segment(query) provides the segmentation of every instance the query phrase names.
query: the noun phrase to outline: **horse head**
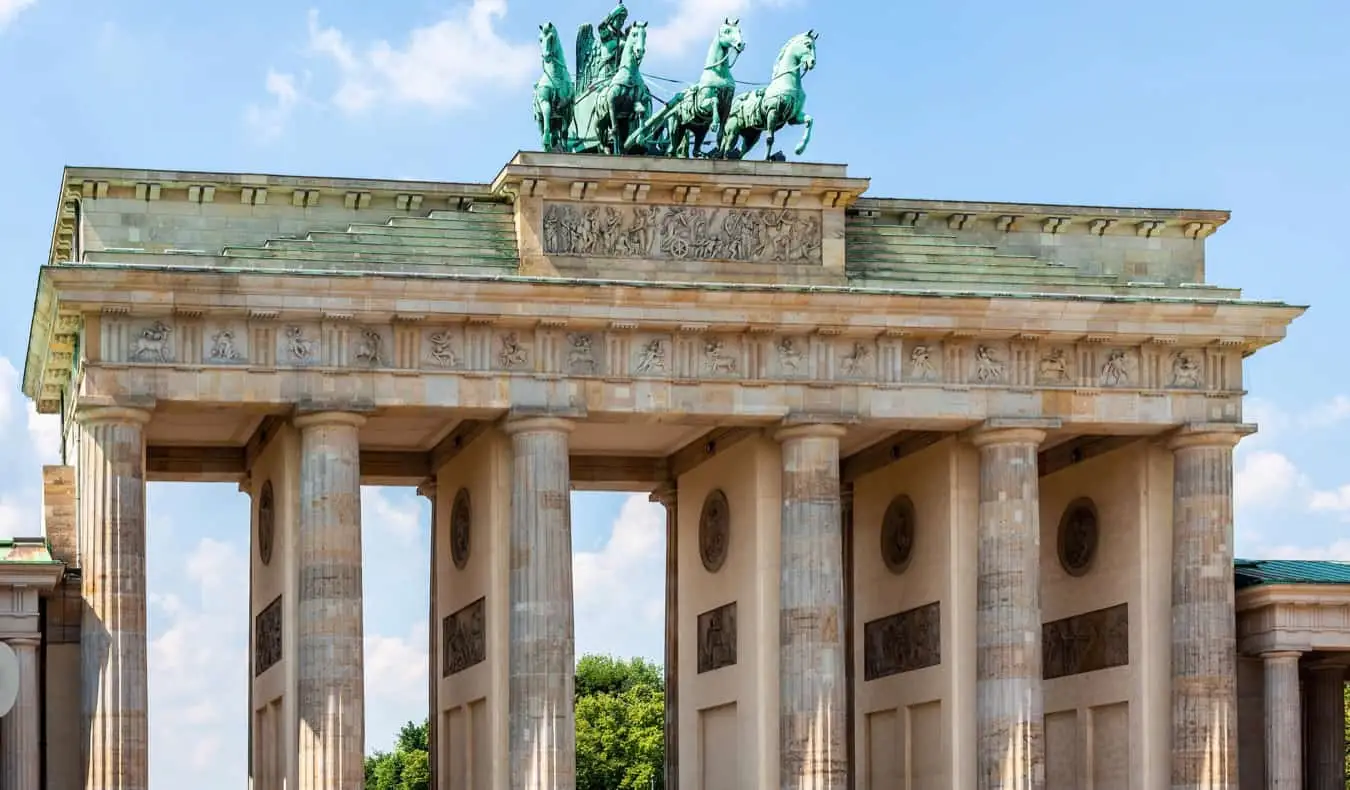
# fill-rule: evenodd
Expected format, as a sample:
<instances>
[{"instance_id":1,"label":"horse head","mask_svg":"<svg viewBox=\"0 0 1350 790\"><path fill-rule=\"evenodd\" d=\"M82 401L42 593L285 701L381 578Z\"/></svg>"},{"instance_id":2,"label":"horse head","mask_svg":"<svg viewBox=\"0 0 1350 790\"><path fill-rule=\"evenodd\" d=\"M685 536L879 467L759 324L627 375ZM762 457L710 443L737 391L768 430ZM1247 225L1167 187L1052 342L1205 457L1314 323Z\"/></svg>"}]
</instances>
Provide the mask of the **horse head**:
<instances>
[{"instance_id":1,"label":"horse head","mask_svg":"<svg viewBox=\"0 0 1350 790\"><path fill-rule=\"evenodd\" d=\"M813 29L792 38L788 43L783 54L790 59L790 63L794 64L799 74L804 74L814 68L816 64L816 50L815 43L819 35Z\"/></svg>"},{"instance_id":2,"label":"horse head","mask_svg":"<svg viewBox=\"0 0 1350 790\"><path fill-rule=\"evenodd\" d=\"M551 21L540 25L539 39L541 54L545 62L562 59L563 51L556 26Z\"/></svg>"},{"instance_id":3,"label":"horse head","mask_svg":"<svg viewBox=\"0 0 1350 790\"><path fill-rule=\"evenodd\" d=\"M730 52L740 53L744 50L745 45L739 25L739 19L725 18L718 32L717 41L720 46Z\"/></svg>"},{"instance_id":4,"label":"horse head","mask_svg":"<svg viewBox=\"0 0 1350 790\"><path fill-rule=\"evenodd\" d=\"M630 27L624 44L623 59L627 62L634 64L640 63L645 55L647 38L647 21L634 23Z\"/></svg>"}]
</instances>

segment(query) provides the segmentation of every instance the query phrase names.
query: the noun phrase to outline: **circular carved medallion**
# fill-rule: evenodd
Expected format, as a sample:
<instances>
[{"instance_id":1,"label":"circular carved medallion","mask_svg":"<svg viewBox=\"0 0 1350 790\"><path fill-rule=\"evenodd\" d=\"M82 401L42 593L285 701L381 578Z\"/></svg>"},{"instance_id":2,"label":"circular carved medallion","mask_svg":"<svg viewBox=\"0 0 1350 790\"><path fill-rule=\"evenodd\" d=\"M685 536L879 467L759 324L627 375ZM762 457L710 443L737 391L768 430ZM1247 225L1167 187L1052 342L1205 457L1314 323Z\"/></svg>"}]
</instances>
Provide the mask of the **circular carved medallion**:
<instances>
[{"instance_id":1,"label":"circular carved medallion","mask_svg":"<svg viewBox=\"0 0 1350 790\"><path fill-rule=\"evenodd\" d=\"M1058 532L1058 554L1061 565L1066 572L1073 576L1081 576L1089 571L1094 559L1099 540L1099 523L1097 511L1092 501L1087 498L1081 498L1070 503L1061 519Z\"/></svg>"},{"instance_id":2,"label":"circular carved medallion","mask_svg":"<svg viewBox=\"0 0 1350 790\"><path fill-rule=\"evenodd\" d=\"M450 523L450 546L452 560L456 568L463 570L467 565L470 556L472 515L469 490L462 488L457 491L452 507Z\"/></svg>"},{"instance_id":3,"label":"circular carved medallion","mask_svg":"<svg viewBox=\"0 0 1350 790\"><path fill-rule=\"evenodd\" d=\"M699 526L699 547L703 566L711 573L716 573L724 563L728 552L730 517L728 501L723 491L717 489L708 494L702 509Z\"/></svg>"},{"instance_id":4,"label":"circular carved medallion","mask_svg":"<svg viewBox=\"0 0 1350 790\"><path fill-rule=\"evenodd\" d=\"M275 526L275 511L273 487L270 480L264 482L259 498L257 521L257 537L259 557L264 566L269 565L273 554Z\"/></svg>"},{"instance_id":5,"label":"circular carved medallion","mask_svg":"<svg viewBox=\"0 0 1350 790\"><path fill-rule=\"evenodd\" d=\"M888 570L896 574L902 573L907 567L911 558L915 535L915 513L913 504L908 496L898 495L889 504L883 516L881 531L881 556Z\"/></svg>"}]
</instances>

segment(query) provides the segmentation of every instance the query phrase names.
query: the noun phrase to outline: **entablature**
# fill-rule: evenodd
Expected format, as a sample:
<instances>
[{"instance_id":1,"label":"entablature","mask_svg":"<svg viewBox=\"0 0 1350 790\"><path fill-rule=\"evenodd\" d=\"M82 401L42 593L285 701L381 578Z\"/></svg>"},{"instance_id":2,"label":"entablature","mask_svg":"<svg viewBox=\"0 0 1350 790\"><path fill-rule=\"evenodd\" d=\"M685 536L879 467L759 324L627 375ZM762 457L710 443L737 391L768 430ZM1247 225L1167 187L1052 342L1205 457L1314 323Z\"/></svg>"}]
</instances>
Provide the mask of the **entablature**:
<instances>
[{"instance_id":1,"label":"entablature","mask_svg":"<svg viewBox=\"0 0 1350 790\"><path fill-rule=\"evenodd\" d=\"M1308 584L1264 584L1238 591L1236 595L1238 647L1241 653L1250 656L1258 656L1265 652L1284 651L1310 652L1324 650L1350 651L1350 585Z\"/></svg>"}]
</instances>

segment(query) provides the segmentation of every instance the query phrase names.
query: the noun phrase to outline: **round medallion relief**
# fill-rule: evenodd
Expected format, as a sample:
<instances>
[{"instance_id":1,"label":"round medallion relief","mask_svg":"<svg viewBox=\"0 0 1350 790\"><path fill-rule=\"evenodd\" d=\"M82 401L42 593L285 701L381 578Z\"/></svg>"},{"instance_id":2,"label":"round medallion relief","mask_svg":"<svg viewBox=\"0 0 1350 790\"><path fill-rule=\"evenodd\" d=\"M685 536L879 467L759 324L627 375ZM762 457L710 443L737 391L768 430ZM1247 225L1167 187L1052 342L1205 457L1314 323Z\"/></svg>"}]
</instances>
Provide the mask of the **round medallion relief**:
<instances>
[{"instance_id":1,"label":"round medallion relief","mask_svg":"<svg viewBox=\"0 0 1350 790\"><path fill-rule=\"evenodd\" d=\"M908 566L912 553L915 537L915 512L913 504L907 495L898 495L889 504L883 516L881 531L881 556L888 570L896 574L902 573Z\"/></svg>"},{"instance_id":2,"label":"round medallion relief","mask_svg":"<svg viewBox=\"0 0 1350 790\"><path fill-rule=\"evenodd\" d=\"M699 544L701 559L705 569L712 573L716 573L724 563L728 552L730 517L728 501L723 491L717 489L708 494L703 505L699 525Z\"/></svg>"},{"instance_id":3,"label":"round medallion relief","mask_svg":"<svg viewBox=\"0 0 1350 790\"><path fill-rule=\"evenodd\" d=\"M257 535L259 558L264 566L269 565L273 554L275 531L275 511L273 487L270 480L264 482L259 497L257 523Z\"/></svg>"},{"instance_id":4,"label":"round medallion relief","mask_svg":"<svg viewBox=\"0 0 1350 790\"><path fill-rule=\"evenodd\" d=\"M1097 511L1091 499L1081 498L1070 503L1060 521L1057 540L1059 560L1064 570L1072 576L1082 576L1091 569L1099 541L1099 521Z\"/></svg>"},{"instance_id":5,"label":"round medallion relief","mask_svg":"<svg viewBox=\"0 0 1350 790\"><path fill-rule=\"evenodd\" d=\"M472 515L469 491L465 488L460 488L456 494L452 507L450 522L450 546L452 560L456 568L463 570L467 565L470 556Z\"/></svg>"}]
</instances>

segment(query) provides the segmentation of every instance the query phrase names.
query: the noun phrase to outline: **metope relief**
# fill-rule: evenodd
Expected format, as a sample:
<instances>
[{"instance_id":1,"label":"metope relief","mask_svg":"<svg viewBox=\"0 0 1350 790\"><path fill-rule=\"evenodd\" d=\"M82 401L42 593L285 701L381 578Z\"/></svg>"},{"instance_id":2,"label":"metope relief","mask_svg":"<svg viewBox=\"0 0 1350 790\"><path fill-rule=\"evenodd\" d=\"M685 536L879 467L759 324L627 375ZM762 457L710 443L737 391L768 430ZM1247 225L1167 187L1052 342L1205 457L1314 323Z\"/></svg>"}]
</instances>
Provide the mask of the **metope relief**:
<instances>
[{"instance_id":1,"label":"metope relief","mask_svg":"<svg viewBox=\"0 0 1350 790\"><path fill-rule=\"evenodd\" d=\"M806 339L788 336L776 338L774 345L774 366L778 375L784 378L796 378L803 377L809 373L807 354L809 343Z\"/></svg>"},{"instance_id":2,"label":"metope relief","mask_svg":"<svg viewBox=\"0 0 1350 790\"><path fill-rule=\"evenodd\" d=\"M970 380L979 384L994 385L1005 384L1009 380L1007 365L1007 352L1005 348L990 344L976 344L971 357L971 368Z\"/></svg>"},{"instance_id":3,"label":"metope relief","mask_svg":"<svg viewBox=\"0 0 1350 790\"><path fill-rule=\"evenodd\" d=\"M313 331L302 326L296 325L289 325L284 328L280 341L282 348L281 359L295 365L310 365L318 362L318 341Z\"/></svg>"},{"instance_id":4,"label":"metope relief","mask_svg":"<svg viewBox=\"0 0 1350 790\"><path fill-rule=\"evenodd\" d=\"M572 333L567 336L567 346L566 369L569 373L580 375L593 375L600 372L600 365L597 355L597 342L601 342L594 333Z\"/></svg>"},{"instance_id":5,"label":"metope relief","mask_svg":"<svg viewBox=\"0 0 1350 790\"><path fill-rule=\"evenodd\" d=\"M865 623L864 624L864 680L868 681L938 665L941 661L941 620L940 603L935 602Z\"/></svg>"},{"instance_id":6,"label":"metope relief","mask_svg":"<svg viewBox=\"0 0 1350 790\"><path fill-rule=\"evenodd\" d=\"M1202 386L1202 363L1198 353L1191 350L1180 350L1172 354L1171 361L1171 367L1170 386L1178 388L1198 388Z\"/></svg>"},{"instance_id":7,"label":"metope relief","mask_svg":"<svg viewBox=\"0 0 1350 790\"><path fill-rule=\"evenodd\" d=\"M281 660L283 640L282 636L283 626L282 596L279 596L255 617L254 651L255 669L255 677L260 676Z\"/></svg>"},{"instance_id":8,"label":"metope relief","mask_svg":"<svg viewBox=\"0 0 1350 790\"><path fill-rule=\"evenodd\" d=\"M1043 677L1048 680L1120 666L1129 664L1129 635L1128 604L1119 605L1065 618L1044 624L1042 634L1043 664Z\"/></svg>"},{"instance_id":9,"label":"metope relief","mask_svg":"<svg viewBox=\"0 0 1350 790\"><path fill-rule=\"evenodd\" d=\"M820 215L815 212L773 209L718 208L695 206L612 206L548 203L543 216L543 245L545 254L596 257L807 264L820 263L822 234Z\"/></svg>"},{"instance_id":10,"label":"metope relief","mask_svg":"<svg viewBox=\"0 0 1350 790\"><path fill-rule=\"evenodd\" d=\"M460 367L463 363L463 333L460 327L446 327L423 331L423 363L429 367L449 369Z\"/></svg>"},{"instance_id":11,"label":"metope relief","mask_svg":"<svg viewBox=\"0 0 1350 790\"><path fill-rule=\"evenodd\" d=\"M940 380L940 371L941 347L936 344L924 342L918 342L910 348L905 367L905 373L909 380L919 382L936 382Z\"/></svg>"},{"instance_id":12,"label":"metope relief","mask_svg":"<svg viewBox=\"0 0 1350 790\"><path fill-rule=\"evenodd\" d=\"M248 359L247 349L244 344L246 340L246 333L240 333L230 327L221 327L215 331L208 333L207 338L205 359L208 364L235 364L246 363Z\"/></svg>"},{"instance_id":13,"label":"metope relief","mask_svg":"<svg viewBox=\"0 0 1350 790\"><path fill-rule=\"evenodd\" d=\"M161 321L156 321L139 329L132 338L127 356L129 362L169 363L175 361L171 337L174 330Z\"/></svg>"},{"instance_id":14,"label":"metope relief","mask_svg":"<svg viewBox=\"0 0 1350 790\"><path fill-rule=\"evenodd\" d=\"M389 361L389 345L381 331L372 327L359 327L355 333L352 342L352 358L357 365L365 367L385 367Z\"/></svg>"},{"instance_id":15,"label":"metope relief","mask_svg":"<svg viewBox=\"0 0 1350 790\"><path fill-rule=\"evenodd\" d=\"M1055 386L1060 385L1071 385L1074 381L1073 357L1069 350L1063 347L1051 347L1043 351L1037 362L1036 380L1038 384Z\"/></svg>"},{"instance_id":16,"label":"metope relief","mask_svg":"<svg viewBox=\"0 0 1350 790\"><path fill-rule=\"evenodd\" d=\"M715 336L702 341L702 354L701 373L713 376L730 376L738 373L738 356L734 346L730 344L723 338Z\"/></svg>"},{"instance_id":17,"label":"metope relief","mask_svg":"<svg viewBox=\"0 0 1350 790\"><path fill-rule=\"evenodd\" d=\"M632 346L633 350L632 369L635 375L642 376L662 377L670 375L672 371L670 354L671 350L671 340L664 336L635 336Z\"/></svg>"},{"instance_id":18,"label":"metope relief","mask_svg":"<svg viewBox=\"0 0 1350 790\"><path fill-rule=\"evenodd\" d=\"M736 602L732 602L700 614L697 619L698 652L697 659L697 672L701 674L737 664L737 617Z\"/></svg>"},{"instance_id":19,"label":"metope relief","mask_svg":"<svg viewBox=\"0 0 1350 790\"><path fill-rule=\"evenodd\" d=\"M528 368L530 359L530 350L518 331L507 331L496 336L496 345L494 357L495 366L499 369L510 371L524 370Z\"/></svg>"},{"instance_id":20,"label":"metope relief","mask_svg":"<svg viewBox=\"0 0 1350 790\"><path fill-rule=\"evenodd\" d=\"M847 379L870 379L876 377L876 356L873 344L856 341L851 341L839 348L837 354L839 375Z\"/></svg>"},{"instance_id":21,"label":"metope relief","mask_svg":"<svg viewBox=\"0 0 1350 790\"><path fill-rule=\"evenodd\" d=\"M461 609L443 618L442 651L442 677L449 677L484 661L486 657L485 598L480 598Z\"/></svg>"},{"instance_id":22,"label":"metope relief","mask_svg":"<svg viewBox=\"0 0 1350 790\"><path fill-rule=\"evenodd\" d=\"M1099 384L1103 387L1127 387L1136 386L1138 364L1136 354L1130 349L1114 348L1106 351L1099 369Z\"/></svg>"}]
</instances>

